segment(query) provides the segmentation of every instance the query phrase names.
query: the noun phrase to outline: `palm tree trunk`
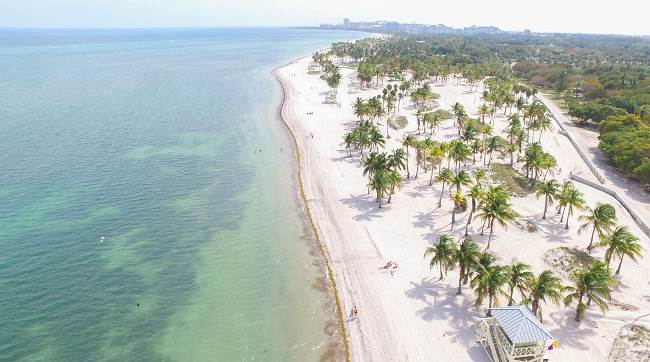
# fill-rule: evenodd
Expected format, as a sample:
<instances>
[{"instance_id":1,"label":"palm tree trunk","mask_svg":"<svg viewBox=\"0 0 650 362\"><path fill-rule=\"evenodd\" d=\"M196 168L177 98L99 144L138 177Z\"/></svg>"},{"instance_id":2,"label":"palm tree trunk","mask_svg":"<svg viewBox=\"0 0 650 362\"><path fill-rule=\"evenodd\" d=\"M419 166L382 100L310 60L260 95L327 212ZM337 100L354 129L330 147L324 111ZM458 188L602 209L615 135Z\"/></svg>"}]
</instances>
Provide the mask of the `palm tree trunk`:
<instances>
[{"instance_id":1,"label":"palm tree trunk","mask_svg":"<svg viewBox=\"0 0 650 362\"><path fill-rule=\"evenodd\" d=\"M439 199L438 208L440 208L441 207L442 197L444 193L445 182L443 180L441 192Z\"/></svg>"},{"instance_id":2,"label":"palm tree trunk","mask_svg":"<svg viewBox=\"0 0 650 362\"><path fill-rule=\"evenodd\" d=\"M575 321L580 323L581 321L581 314L583 294L581 293L579 298L578 301L578 305L576 311Z\"/></svg>"},{"instance_id":3,"label":"palm tree trunk","mask_svg":"<svg viewBox=\"0 0 650 362\"><path fill-rule=\"evenodd\" d=\"M514 287L512 287L510 288L509 299L508 306L512 306L513 303L513 299Z\"/></svg>"},{"instance_id":4,"label":"palm tree trunk","mask_svg":"<svg viewBox=\"0 0 650 362\"><path fill-rule=\"evenodd\" d=\"M565 230L568 229L569 229L569 220L571 212L571 206L569 206L569 211L567 213L566 223L565 226Z\"/></svg>"},{"instance_id":5,"label":"palm tree trunk","mask_svg":"<svg viewBox=\"0 0 650 362\"><path fill-rule=\"evenodd\" d=\"M462 292L462 289L461 289L463 277L465 273L464 272L464 267L462 264L459 271L459 273L458 288L457 293L459 296Z\"/></svg>"},{"instance_id":6,"label":"palm tree trunk","mask_svg":"<svg viewBox=\"0 0 650 362\"><path fill-rule=\"evenodd\" d=\"M455 204L452 211L452 215L451 226L450 230L453 231L453 227L455 222L456 206Z\"/></svg>"},{"instance_id":7,"label":"palm tree trunk","mask_svg":"<svg viewBox=\"0 0 650 362\"><path fill-rule=\"evenodd\" d=\"M431 170L430 175L429 186L432 186L433 174L434 168L433 161L431 164Z\"/></svg>"},{"instance_id":8,"label":"palm tree trunk","mask_svg":"<svg viewBox=\"0 0 650 362\"><path fill-rule=\"evenodd\" d=\"M471 223L474 211L472 210L470 213L469 217L468 215L468 220L466 224L466 227L464 236L468 236L468 228Z\"/></svg>"},{"instance_id":9,"label":"palm tree trunk","mask_svg":"<svg viewBox=\"0 0 650 362\"><path fill-rule=\"evenodd\" d=\"M490 232L489 233L488 244L486 249L489 249L491 244L491 239L493 232L493 225L494 221L493 217L490 221L490 224L489 228Z\"/></svg>"},{"instance_id":10,"label":"palm tree trunk","mask_svg":"<svg viewBox=\"0 0 650 362\"><path fill-rule=\"evenodd\" d=\"M419 172L419 161L417 159L417 153L416 155L416 173L414 178L416 178L416 180Z\"/></svg>"},{"instance_id":11,"label":"palm tree trunk","mask_svg":"<svg viewBox=\"0 0 650 362\"><path fill-rule=\"evenodd\" d=\"M546 216L548 204L548 196L546 196L545 199L545 205L542 219L546 219Z\"/></svg>"},{"instance_id":12,"label":"palm tree trunk","mask_svg":"<svg viewBox=\"0 0 650 362\"><path fill-rule=\"evenodd\" d=\"M409 148L407 145L406 150L407 155L406 160L407 177L408 178L410 178L409 163Z\"/></svg>"},{"instance_id":13,"label":"palm tree trunk","mask_svg":"<svg viewBox=\"0 0 650 362\"><path fill-rule=\"evenodd\" d=\"M624 257L625 256L621 254L620 257L620 259L618 267L615 273L615 275L619 275L620 273L621 268L623 259Z\"/></svg>"},{"instance_id":14,"label":"palm tree trunk","mask_svg":"<svg viewBox=\"0 0 650 362\"><path fill-rule=\"evenodd\" d=\"M486 315L489 316L491 311L490 310L492 306L493 301L493 297L492 293L488 292L488 310Z\"/></svg>"},{"instance_id":15,"label":"palm tree trunk","mask_svg":"<svg viewBox=\"0 0 650 362\"><path fill-rule=\"evenodd\" d=\"M593 246L593 242L596 229L596 227L594 226L592 231L590 243L587 248L589 254L591 253Z\"/></svg>"},{"instance_id":16,"label":"palm tree trunk","mask_svg":"<svg viewBox=\"0 0 650 362\"><path fill-rule=\"evenodd\" d=\"M444 278L443 275L443 271L442 262L439 262L440 278L438 279L442 280Z\"/></svg>"}]
</instances>

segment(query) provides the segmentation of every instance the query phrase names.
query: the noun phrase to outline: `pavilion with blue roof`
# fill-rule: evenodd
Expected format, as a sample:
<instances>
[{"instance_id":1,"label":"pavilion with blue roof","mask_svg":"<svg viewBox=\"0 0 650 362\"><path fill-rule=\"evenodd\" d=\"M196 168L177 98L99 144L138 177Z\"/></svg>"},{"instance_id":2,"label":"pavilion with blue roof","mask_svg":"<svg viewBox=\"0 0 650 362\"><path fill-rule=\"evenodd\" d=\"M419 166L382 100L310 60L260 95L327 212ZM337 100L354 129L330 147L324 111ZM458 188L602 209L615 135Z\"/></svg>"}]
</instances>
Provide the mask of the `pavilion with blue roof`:
<instances>
[{"instance_id":1,"label":"pavilion with blue roof","mask_svg":"<svg viewBox=\"0 0 650 362\"><path fill-rule=\"evenodd\" d=\"M522 305L503 307L495 307L490 309L490 317L482 319L479 325L479 335L478 342L483 346L491 361L495 362L530 361L542 361L548 345L553 342L553 337L549 334L541 323L533 314L529 308Z\"/></svg>"}]
</instances>

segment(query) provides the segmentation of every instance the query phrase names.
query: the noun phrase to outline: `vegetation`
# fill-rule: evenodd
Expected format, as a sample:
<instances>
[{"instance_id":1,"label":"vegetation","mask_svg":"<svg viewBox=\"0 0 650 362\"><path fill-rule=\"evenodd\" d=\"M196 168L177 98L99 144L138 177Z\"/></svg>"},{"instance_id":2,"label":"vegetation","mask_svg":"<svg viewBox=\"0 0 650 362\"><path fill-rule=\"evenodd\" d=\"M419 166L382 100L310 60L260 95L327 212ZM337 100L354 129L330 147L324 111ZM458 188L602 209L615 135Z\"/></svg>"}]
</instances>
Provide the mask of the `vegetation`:
<instances>
[{"instance_id":1,"label":"vegetation","mask_svg":"<svg viewBox=\"0 0 650 362\"><path fill-rule=\"evenodd\" d=\"M573 285L565 287L568 292L564 300L565 305L569 306L575 301L577 305L576 309L575 320L581 323L587 304L587 300L596 304L601 310L604 313L608 308L607 302L610 298L611 289L614 284L609 268L601 261L596 261L590 265L579 270L572 274L571 278Z\"/></svg>"},{"instance_id":2,"label":"vegetation","mask_svg":"<svg viewBox=\"0 0 650 362\"><path fill-rule=\"evenodd\" d=\"M556 159L541 146L542 135L552 129L546 107L535 99L536 87L555 88L569 105L569 112L583 123L598 123L601 134L601 148L623 171L641 179L650 169L644 162L649 155L646 134L650 117L650 99L639 87L650 87L644 72L650 65L643 51L650 51L650 42L641 42L644 50L622 47L603 38L577 37L553 35L546 38L501 35L493 37L397 37L333 44L332 55L357 61L357 76L362 86L377 89L379 94L367 99L357 98L352 106L357 123L342 139L349 158L358 153L368 183L367 193L373 192L379 207L389 202L404 180L401 171L405 169L407 179L425 174L431 187L436 188L437 207L450 206L452 231L459 215L466 214L465 237L455 242L448 234L439 234L435 243L424 250L431 269L438 268L439 278L444 279L450 269L459 268L457 293L461 294L465 284L469 283L475 294L475 307L491 307L505 301L512 306L518 294L541 321L544 303L576 305L576 320L580 321L591 302L605 310L614 282L610 266L613 259L619 263L615 275L620 273L623 259L636 261L642 256L638 239L623 227L616 226L616 210L609 204L587 205L581 192L569 181L560 182L554 178L558 167ZM565 247L553 249L568 266L559 272L570 272L571 285L564 286L559 277L549 270L534 274L528 265L514 260L511 265L500 265L489 251L496 225L505 228L518 217L510 201L511 195L527 195L533 192L545 202L541 220L548 220L553 207L567 230L574 213L582 211L578 232L591 234L586 250L605 249L604 262L579 250ZM471 117L461 103L456 103L448 110L439 109L429 83L463 83L482 100L476 118ZM398 140L398 149L384 153L389 126L396 130L405 127L397 124L399 108L411 110L418 126ZM468 234L477 218L482 224L480 236L488 230L486 249L482 252ZM441 142L434 137L445 120L453 120L454 137ZM495 134L495 121L503 116L508 124L501 134ZM386 122L385 137L376 125L384 118ZM481 164L491 170L488 181ZM478 94L481 81L485 90ZM529 85L520 84L522 77Z\"/></svg>"}]
</instances>

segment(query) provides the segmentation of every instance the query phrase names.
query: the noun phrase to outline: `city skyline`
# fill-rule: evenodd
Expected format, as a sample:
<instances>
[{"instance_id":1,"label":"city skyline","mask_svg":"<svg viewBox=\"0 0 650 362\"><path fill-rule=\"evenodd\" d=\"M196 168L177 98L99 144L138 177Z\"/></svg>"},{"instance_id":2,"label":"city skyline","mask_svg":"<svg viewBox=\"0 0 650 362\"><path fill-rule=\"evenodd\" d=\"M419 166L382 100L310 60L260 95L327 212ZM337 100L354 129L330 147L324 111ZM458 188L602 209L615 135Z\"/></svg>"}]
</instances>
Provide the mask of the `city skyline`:
<instances>
[{"instance_id":1,"label":"city skyline","mask_svg":"<svg viewBox=\"0 0 650 362\"><path fill-rule=\"evenodd\" d=\"M322 23L335 23L344 17L362 21L386 20L403 23L440 24L458 28L477 26L494 26L506 31L522 31L527 28L535 32L650 35L650 24L644 18L644 5L628 0L619 0L614 8L610 4L583 0L571 2L550 0L533 9L513 0L504 0L487 3L474 3L470 1L459 1L435 4L418 0L405 0L398 4L385 0L351 2L332 0L327 2L296 0L243 0L236 3L223 0L168 0L161 3L150 0L122 0L118 1L100 0L60 0L55 3L44 3L38 0L26 0L19 2L6 2L0 15L0 27L37 28L114 28L171 27L296 26L317 26Z\"/></svg>"}]
</instances>

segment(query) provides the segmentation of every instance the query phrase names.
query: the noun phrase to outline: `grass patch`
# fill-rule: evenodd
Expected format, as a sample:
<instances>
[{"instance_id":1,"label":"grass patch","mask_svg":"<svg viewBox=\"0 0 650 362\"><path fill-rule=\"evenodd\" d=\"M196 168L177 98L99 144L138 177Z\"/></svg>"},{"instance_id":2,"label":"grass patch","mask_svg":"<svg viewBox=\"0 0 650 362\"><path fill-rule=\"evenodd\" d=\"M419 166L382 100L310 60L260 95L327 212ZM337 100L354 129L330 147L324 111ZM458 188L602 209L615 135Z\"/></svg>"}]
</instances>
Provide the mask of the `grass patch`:
<instances>
[{"instance_id":1,"label":"grass patch","mask_svg":"<svg viewBox=\"0 0 650 362\"><path fill-rule=\"evenodd\" d=\"M389 119L388 122L389 127L395 130L400 130L405 128L408 122L406 117L404 116L398 116Z\"/></svg>"},{"instance_id":2,"label":"grass patch","mask_svg":"<svg viewBox=\"0 0 650 362\"><path fill-rule=\"evenodd\" d=\"M613 345L608 358L611 361L646 361L650 360L650 330L642 325L632 324L623 326L613 343Z\"/></svg>"},{"instance_id":3,"label":"grass patch","mask_svg":"<svg viewBox=\"0 0 650 362\"><path fill-rule=\"evenodd\" d=\"M534 187L524 176L519 173L511 166L503 164L493 164L490 166L491 170L491 178L495 183L499 184L512 194L520 197L524 197L534 192Z\"/></svg>"},{"instance_id":4,"label":"grass patch","mask_svg":"<svg viewBox=\"0 0 650 362\"><path fill-rule=\"evenodd\" d=\"M563 247L554 248L547 251L544 255L544 259L545 263L566 276L570 275L573 271L586 266L597 260L596 258L591 256L585 252L577 249L561 246Z\"/></svg>"}]
</instances>

